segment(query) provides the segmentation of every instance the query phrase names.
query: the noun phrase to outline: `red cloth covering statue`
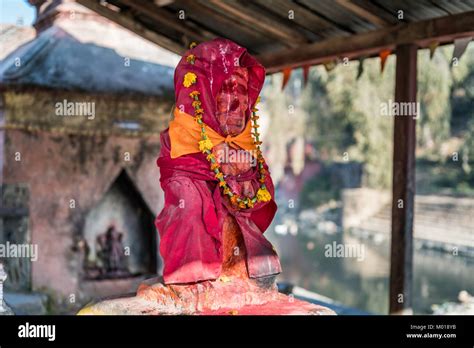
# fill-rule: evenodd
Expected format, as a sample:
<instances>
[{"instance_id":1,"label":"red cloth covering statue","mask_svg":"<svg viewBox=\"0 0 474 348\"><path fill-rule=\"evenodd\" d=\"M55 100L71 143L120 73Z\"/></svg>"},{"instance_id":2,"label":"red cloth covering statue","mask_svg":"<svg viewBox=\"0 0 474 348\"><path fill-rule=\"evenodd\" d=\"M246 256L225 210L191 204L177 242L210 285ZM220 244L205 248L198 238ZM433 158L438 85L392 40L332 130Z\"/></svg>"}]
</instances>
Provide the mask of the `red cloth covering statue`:
<instances>
[{"instance_id":1,"label":"red cloth covering statue","mask_svg":"<svg viewBox=\"0 0 474 348\"><path fill-rule=\"evenodd\" d=\"M157 163L160 169L160 182L165 194L165 206L156 219L156 226L160 234L160 252L164 260L163 280L167 284L181 284L216 279L223 276L258 278L273 276L281 272L278 256L270 243L263 235L273 218L277 208L273 199L274 189L272 181L260 150L258 131L256 102L264 82L265 70L244 48L227 39L215 39L188 50L177 66L174 77L176 100L175 118L161 135L162 148Z\"/></svg>"},{"instance_id":2,"label":"red cloth covering statue","mask_svg":"<svg viewBox=\"0 0 474 348\"><path fill-rule=\"evenodd\" d=\"M78 314L188 314L192 315L249 314L273 315L288 314L334 314L328 309L279 293L275 281L276 276L281 270L278 256L263 234L271 222L276 211L276 205L273 199L274 187L260 149L256 104L265 76L265 70L245 49L228 40L216 39L191 48L182 58L175 71L176 105L173 122L161 135L161 152L157 161L161 175L161 184L165 194L165 205L155 222L161 237L160 251L164 261L163 278L148 279L139 285L136 296L110 299L85 307Z\"/></svg>"}]
</instances>

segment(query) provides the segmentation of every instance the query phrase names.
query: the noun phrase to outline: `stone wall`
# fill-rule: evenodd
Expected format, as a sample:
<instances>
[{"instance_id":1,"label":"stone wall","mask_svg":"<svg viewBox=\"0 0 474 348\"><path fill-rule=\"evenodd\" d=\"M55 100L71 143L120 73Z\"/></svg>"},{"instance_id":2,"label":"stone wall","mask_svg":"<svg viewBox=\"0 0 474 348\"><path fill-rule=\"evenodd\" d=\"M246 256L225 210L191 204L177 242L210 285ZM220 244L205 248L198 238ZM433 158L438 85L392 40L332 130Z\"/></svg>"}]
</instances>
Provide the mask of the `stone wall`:
<instances>
[{"instance_id":1,"label":"stone wall","mask_svg":"<svg viewBox=\"0 0 474 348\"><path fill-rule=\"evenodd\" d=\"M387 191L383 191L367 188L355 188L353 189L344 189L342 192L342 201L343 205L342 218L342 225L344 230L348 228L358 226L363 221L379 212L384 206L390 202L391 198L391 193Z\"/></svg>"},{"instance_id":2,"label":"stone wall","mask_svg":"<svg viewBox=\"0 0 474 348\"><path fill-rule=\"evenodd\" d=\"M38 245L38 260L31 264L31 290L46 290L62 297L81 296L81 251L78 245L81 239L87 213L98 203L120 173L124 170L142 197L151 212L156 215L163 205L163 194L159 185L159 171L155 163L160 149L159 132L167 127L172 105L169 100L124 96L94 96L87 99L97 101L97 116L94 120L59 118L54 113L54 102L61 99L83 100L84 96L79 94L40 91L36 93L4 92L4 113L7 126L11 124L33 125L36 130L14 129L0 130L4 137L3 162L3 187L10 185L21 185L29 190L29 214L28 225L32 243ZM106 135L100 132L110 130L115 120L139 120L147 134L121 135L119 131ZM90 135L73 134L84 129L91 130ZM157 233L154 228L148 233Z\"/></svg>"}]
</instances>

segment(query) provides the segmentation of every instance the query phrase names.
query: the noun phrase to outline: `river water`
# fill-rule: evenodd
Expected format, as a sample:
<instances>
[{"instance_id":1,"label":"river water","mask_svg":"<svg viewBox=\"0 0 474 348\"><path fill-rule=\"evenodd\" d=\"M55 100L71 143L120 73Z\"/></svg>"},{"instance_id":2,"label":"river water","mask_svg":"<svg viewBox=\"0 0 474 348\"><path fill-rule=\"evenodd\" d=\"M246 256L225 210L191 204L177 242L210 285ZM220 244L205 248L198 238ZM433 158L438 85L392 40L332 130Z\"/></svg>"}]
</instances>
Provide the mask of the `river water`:
<instances>
[{"instance_id":1,"label":"river water","mask_svg":"<svg viewBox=\"0 0 474 348\"><path fill-rule=\"evenodd\" d=\"M278 281L287 281L306 289L331 298L346 306L377 314L387 314L388 310L390 242L387 237L365 238L348 233L323 234L314 229L277 235L273 225L266 233L267 237L275 246L282 262L283 272L279 277ZM432 304L441 304L448 301L456 302L460 291L465 290L474 296L474 259L445 252L422 249L415 247L414 258L414 286L413 309L415 314L432 314ZM328 249L335 245L350 245L358 247L359 254L346 254L342 257L328 254Z\"/></svg>"}]
</instances>

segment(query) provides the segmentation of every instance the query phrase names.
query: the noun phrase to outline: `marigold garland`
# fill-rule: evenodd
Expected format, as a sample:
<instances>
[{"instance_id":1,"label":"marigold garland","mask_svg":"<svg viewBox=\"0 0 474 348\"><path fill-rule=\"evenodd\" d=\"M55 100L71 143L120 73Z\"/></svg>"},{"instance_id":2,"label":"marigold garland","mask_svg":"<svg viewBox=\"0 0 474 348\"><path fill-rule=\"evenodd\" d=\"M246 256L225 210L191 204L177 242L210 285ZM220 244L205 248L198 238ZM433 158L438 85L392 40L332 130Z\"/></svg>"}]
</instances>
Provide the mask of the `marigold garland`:
<instances>
[{"instance_id":1,"label":"marigold garland","mask_svg":"<svg viewBox=\"0 0 474 348\"><path fill-rule=\"evenodd\" d=\"M197 80L197 76L193 73L191 72L189 72L184 75L183 85L188 88L189 87L194 84L195 84Z\"/></svg>"},{"instance_id":2,"label":"marigold garland","mask_svg":"<svg viewBox=\"0 0 474 348\"><path fill-rule=\"evenodd\" d=\"M242 209L253 208L256 203L270 201L272 197L265 184L265 178L266 172L264 164L265 162L260 147L262 143L259 138L258 130L259 126L257 122L259 118L256 113L258 112L256 106L260 100L259 96L252 110L252 114L251 119L254 138L254 143L256 147L259 176L258 180L260 184L258 191L253 197L242 196L239 194L232 192L225 179L223 174L220 169L220 165L212 153L213 144L206 134L206 126L201 119L204 111L201 107L201 102L199 99L200 92L196 90L188 94L193 100L192 105L195 112L194 116L195 120L201 127L201 140L198 144L201 152L206 155L206 159L210 162L210 168L218 182L219 187L221 187L223 194L228 196L230 201L233 206ZM196 75L192 73L187 73L184 78L183 85L189 87L196 82Z\"/></svg>"},{"instance_id":3,"label":"marigold garland","mask_svg":"<svg viewBox=\"0 0 474 348\"><path fill-rule=\"evenodd\" d=\"M191 64L194 64L195 62L195 55L191 54L186 57L186 61Z\"/></svg>"}]
</instances>

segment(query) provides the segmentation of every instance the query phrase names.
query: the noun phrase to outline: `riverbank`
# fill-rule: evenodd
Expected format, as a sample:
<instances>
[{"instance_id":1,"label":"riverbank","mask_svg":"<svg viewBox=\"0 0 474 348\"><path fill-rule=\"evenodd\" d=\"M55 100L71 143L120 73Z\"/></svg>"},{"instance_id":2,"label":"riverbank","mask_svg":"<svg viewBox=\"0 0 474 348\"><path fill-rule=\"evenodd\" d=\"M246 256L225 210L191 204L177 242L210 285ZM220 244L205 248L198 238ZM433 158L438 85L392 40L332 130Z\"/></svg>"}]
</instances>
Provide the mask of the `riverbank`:
<instances>
[{"instance_id":1,"label":"riverbank","mask_svg":"<svg viewBox=\"0 0 474 348\"><path fill-rule=\"evenodd\" d=\"M416 246L422 248L437 250L469 257L474 257L474 198L458 197L438 195L415 195L414 235ZM343 229L349 231L355 235L364 236L371 235L375 238L383 238L390 234L391 228L391 202L390 197L387 193L366 189L351 189L343 194L342 215L342 221Z\"/></svg>"}]
</instances>

